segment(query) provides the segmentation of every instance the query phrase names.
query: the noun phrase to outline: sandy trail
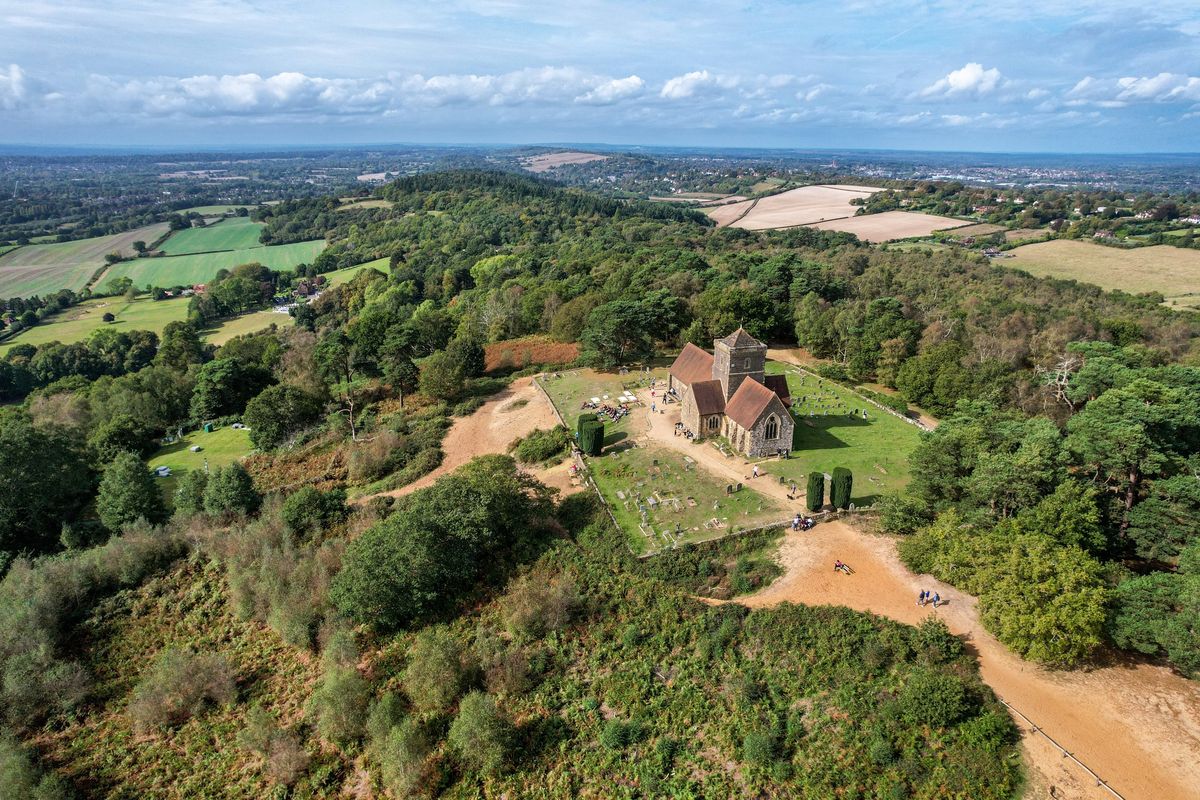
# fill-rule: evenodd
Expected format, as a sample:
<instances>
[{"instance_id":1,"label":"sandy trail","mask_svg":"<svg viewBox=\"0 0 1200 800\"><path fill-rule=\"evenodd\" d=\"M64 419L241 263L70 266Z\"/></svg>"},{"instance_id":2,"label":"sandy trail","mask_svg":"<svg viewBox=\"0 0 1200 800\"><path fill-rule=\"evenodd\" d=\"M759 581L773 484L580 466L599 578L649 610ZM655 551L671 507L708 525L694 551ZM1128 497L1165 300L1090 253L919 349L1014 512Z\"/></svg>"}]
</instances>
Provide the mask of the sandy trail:
<instances>
[{"instance_id":1,"label":"sandy trail","mask_svg":"<svg viewBox=\"0 0 1200 800\"><path fill-rule=\"evenodd\" d=\"M933 614L941 616L953 632L964 635L979 659L983 679L1004 699L1017 708L1129 800L1181 800L1200 797L1200 686L1161 668L1143 664L1106 666L1087 671L1053 672L1021 660L982 628L973 598L927 576L913 575L900 563L892 539L860 533L843 522L822 523L808 533L788 533L778 555L786 573L762 591L739 601L751 607L769 607L783 602L842 605L914 624ZM1113 798L1048 742L1021 724L1027 763L1032 774L1029 797L1047 797L1052 785L1060 798ZM938 592L950 603L937 609L916 607L916 596L922 588ZM853 566L856 574L845 576L831 570L835 558Z\"/></svg>"},{"instance_id":2,"label":"sandy trail","mask_svg":"<svg viewBox=\"0 0 1200 800\"><path fill-rule=\"evenodd\" d=\"M456 419L443 441L444 460L438 468L414 482L398 489L381 493L386 496L399 497L430 485L438 479L481 455L504 453L513 440L527 435L535 429L548 429L560 424L545 394L533 384L533 378L521 378L491 397L471 415ZM528 470L540 480L566 494L580 489L571 484L568 461L553 467Z\"/></svg>"}]
</instances>

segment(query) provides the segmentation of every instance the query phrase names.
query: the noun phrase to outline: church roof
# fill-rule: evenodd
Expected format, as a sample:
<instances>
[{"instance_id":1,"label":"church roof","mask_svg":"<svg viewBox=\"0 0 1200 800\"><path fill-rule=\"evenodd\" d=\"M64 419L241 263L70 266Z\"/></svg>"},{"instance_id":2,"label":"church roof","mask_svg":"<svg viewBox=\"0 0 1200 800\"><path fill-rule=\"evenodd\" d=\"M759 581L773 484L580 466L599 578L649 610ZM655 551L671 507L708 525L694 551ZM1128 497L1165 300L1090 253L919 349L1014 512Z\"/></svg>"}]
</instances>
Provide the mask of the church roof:
<instances>
[{"instance_id":1,"label":"church roof","mask_svg":"<svg viewBox=\"0 0 1200 800\"><path fill-rule=\"evenodd\" d=\"M694 396L698 412L702 416L723 413L726 407L722 383L718 380L709 379L689 385Z\"/></svg>"},{"instance_id":2,"label":"church roof","mask_svg":"<svg viewBox=\"0 0 1200 800\"><path fill-rule=\"evenodd\" d=\"M749 348L761 348L765 346L753 337L740 326L736 331L719 341L732 349Z\"/></svg>"},{"instance_id":3,"label":"church roof","mask_svg":"<svg viewBox=\"0 0 1200 800\"><path fill-rule=\"evenodd\" d=\"M712 369L714 360L714 356L693 344L687 343L670 367L670 374L675 378L685 384L689 385L713 379Z\"/></svg>"},{"instance_id":4,"label":"church roof","mask_svg":"<svg viewBox=\"0 0 1200 800\"><path fill-rule=\"evenodd\" d=\"M751 429L773 401L779 402L776 393L763 384L753 379L747 379L742 381L733 395L728 402L725 410L726 416L747 430Z\"/></svg>"},{"instance_id":5,"label":"church roof","mask_svg":"<svg viewBox=\"0 0 1200 800\"><path fill-rule=\"evenodd\" d=\"M790 391L787 384L786 375L768 375L764 376L764 384L776 394L787 405L790 398Z\"/></svg>"}]
</instances>

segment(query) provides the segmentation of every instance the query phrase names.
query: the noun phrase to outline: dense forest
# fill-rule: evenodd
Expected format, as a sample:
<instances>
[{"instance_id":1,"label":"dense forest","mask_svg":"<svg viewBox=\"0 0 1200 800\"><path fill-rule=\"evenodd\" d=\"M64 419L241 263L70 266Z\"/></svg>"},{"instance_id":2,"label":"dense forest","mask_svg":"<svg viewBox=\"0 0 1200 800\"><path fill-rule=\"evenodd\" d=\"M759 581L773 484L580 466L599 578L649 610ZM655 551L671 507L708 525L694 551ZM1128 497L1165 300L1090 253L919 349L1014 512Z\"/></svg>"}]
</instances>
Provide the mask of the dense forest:
<instances>
[{"instance_id":1,"label":"dense forest","mask_svg":"<svg viewBox=\"0 0 1200 800\"><path fill-rule=\"evenodd\" d=\"M296 309L296 325L206 346L196 331L209 302L241 307L293 278L243 267L162 334L106 330L79 345L14 346L0 363L0 452L22 457L0 459L0 667L7 734L0 738L0 771L29 797L102 796L150 792L167 780L164 731L195 748L206 767L187 770L188 791L264 797L270 783L303 797L329 796L356 783L406 794L579 796L603 783L620 796L830 795L839 786L869 797L1009 797L1020 779L1012 758L1014 730L959 641L938 623L912 628L841 609L788 607L764 612L694 602L695 582L741 562L732 542L636 562L589 500L556 498L505 456L484 457L400 500L370 495L409 484L441 463L444 430L512 376L484 374L484 346L534 333L581 345L581 362L603 368L642 362L692 341L705 345L740 324L761 339L807 347L832 379L875 384L944 419L912 456L914 483L881 512L909 564L979 594L985 624L1021 655L1057 666L1080 664L1111 644L1162 660L1188 675L1200 669L1200 498L1195 315L1163 309L1156 300L1008 271L969 253L881 250L845 234L804 229L767 233L715 228L694 210L601 196L507 173L464 171L406 177L379 190L392 206L333 213L337 198L295 199L259 210L269 243L327 237L319 271L389 258L390 275L367 270ZM237 421L247 423L256 453L241 462L183 476L167 503L143 461L168 434ZM238 742L215 754L210 741Z\"/></svg>"}]
</instances>

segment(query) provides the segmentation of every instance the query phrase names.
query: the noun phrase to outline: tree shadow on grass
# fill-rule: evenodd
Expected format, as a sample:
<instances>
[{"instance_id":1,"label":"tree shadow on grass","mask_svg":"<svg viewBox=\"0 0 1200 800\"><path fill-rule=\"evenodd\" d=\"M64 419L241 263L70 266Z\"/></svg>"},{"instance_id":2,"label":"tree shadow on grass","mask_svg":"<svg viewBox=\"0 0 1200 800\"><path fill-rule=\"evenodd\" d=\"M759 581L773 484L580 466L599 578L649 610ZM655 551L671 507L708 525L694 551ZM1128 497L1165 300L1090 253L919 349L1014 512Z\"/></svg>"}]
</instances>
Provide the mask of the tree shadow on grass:
<instances>
[{"instance_id":1,"label":"tree shadow on grass","mask_svg":"<svg viewBox=\"0 0 1200 800\"><path fill-rule=\"evenodd\" d=\"M628 439L628 433L625 431L615 431L605 436L604 443L604 447L608 448L613 446Z\"/></svg>"}]
</instances>

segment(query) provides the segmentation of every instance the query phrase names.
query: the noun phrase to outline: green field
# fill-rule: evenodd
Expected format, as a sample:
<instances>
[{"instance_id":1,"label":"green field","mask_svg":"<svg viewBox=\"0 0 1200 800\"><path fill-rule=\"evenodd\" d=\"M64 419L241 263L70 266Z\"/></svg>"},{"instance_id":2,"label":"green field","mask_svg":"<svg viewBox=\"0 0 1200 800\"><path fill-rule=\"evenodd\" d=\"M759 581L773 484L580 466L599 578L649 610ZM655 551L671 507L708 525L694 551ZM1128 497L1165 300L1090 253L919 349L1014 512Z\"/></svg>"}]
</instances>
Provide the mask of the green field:
<instances>
[{"instance_id":1,"label":"green field","mask_svg":"<svg viewBox=\"0 0 1200 800\"><path fill-rule=\"evenodd\" d=\"M175 298L156 302L147 297L139 297L131 302L119 297L91 299L60 313L0 344L0 356L17 344L41 345L53 341L67 344L85 340L97 329L111 327L126 331L137 330L148 330L160 333L169 322L187 319L188 298ZM117 318L111 323L106 323L101 319L105 313L112 313Z\"/></svg>"},{"instance_id":2,"label":"green field","mask_svg":"<svg viewBox=\"0 0 1200 800\"><path fill-rule=\"evenodd\" d=\"M121 330L149 330L160 334L169 322L187 319L189 298L176 298L156 302L146 297L140 297L131 302L118 298L99 298L87 301L54 317L51 321L42 323L0 343L0 357L17 344L41 345L54 341L66 344L83 341L100 328L115 327ZM201 332L201 337L212 344L221 345L233 337L263 330L274 324L284 328L295 323L291 316L267 311L259 311L220 321L212 327ZM104 323L102 317L108 311L116 316L114 323Z\"/></svg>"},{"instance_id":3,"label":"green field","mask_svg":"<svg viewBox=\"0 0 1200 800\"><path fill-rule=\"evenodd\" d=\"M660 386L666 382L667 368L652 370L648 377L645 373L634 372L624 375L595 372L589 369L558 373L559 377L549 376L540 382L551 400L569 426L574 426L579 415L588 409L581 408L581 403L594 397L599 398L602 404L617 405L615 398L626 388L634 392L649 385L649 379L655 379ZM605 446L610 447L620 443L628 437L630 416L626 416L617 422L605 421Z\"/></svg>"},{"instance_id":4,"label":"green field","mask_svg":"<svg viewBox=\"0 0 1200 800\"><path fill-rule=\"evenodd\" d=\"M202 335L205 341L219 346L224 344L234 337L262 331L274 324L281 328L290 327L294 324L294 318L287 314L277 313L269 310L249 313L221 321L213 328L206 330Z\"/></svg>"},{"instance_id":5,"label":"green field","mask_svg":"<svg viewBox=\"0 0 1200 800\"><path fill-rule=\"evenodd\" d=\"M0 297L29 297L35 295L47 295L61 289L82 290L94 274L103 267L105 255L114 251L130 257L134 252L132 245L134 241L143 241L150 245L168 231L167 223L158 223L119 234L60 243L40 244L21 247L0 255Z\"/></svg>"},{"instance_id":6,"label":"green field","mask_svg":"<svg viewBox=\"0 0 1200 800\"><path fill-rule=\"evenodd\" d=\"M259 236L264 225L254 221L247 217L232 217L202 228L191 228L175 232L159 249L169 256L200 253L249 249L260 246Z\"/></svg>"},{"instance_id":7,"label":"green field","mask_svg":"<svg viewBox=\"0 0 1200 800\"><path fill-rule=\"evenodd\" d=\"M151 469L166 465L173 471L170 477L155 480L163 487L164 494L171 503L178 479L191 470L204 468L206 464L210 470L230 464L249 453L252 449L248 430L224 427L207 434L199 430L186 434L181 441L163 447L150 458L149 465ZM202 449L194 454L188 448L198 444Z\"/></svg>"},{"instance_id":8,"label":"green field","mask_svg":"<svg viewBox=\"0 0 1200 800\"><path fill-rule=\"evenodd\" d=\"M390 259L386 257L359 265L345 268L324 274L328 287L334 287L348 282L364 269L373 269L385 275L389 274L390 266Z\"/></svg>"},{"instance_id":9,"label":"green field","mask_svg":"<svg viewBox=\"0 0 1200 800\"><path fill-rule=\"evenodd\" d=\"M256 262L275 270L290 270L302 263L310 263L326 247L324 239L307 242L220 252L138 259L116 264L103 275L98 284L103 285L116 278L130 277L138 288L154 285L165 287L205 283L214 278L219 270L232 268L242 264Z\"/></svg>"},{"instance_id":10,"label":"green field","mask_svg":"<svg viewBox=\"0 0 1200 800\"><path fill-rule=\"evenodd\" d=\"M211 205L192 207L173 212L183 215L190 213L196 213L205 216L225 214L235 211L240 208L253 209L254 205L221 205Z\"/></svg>"},{"instance_id":11,"label":"green field","mask_svg":"<svg viewBox=\"0 0 1200 800\"><path fill-rule=\"evenodd\" d=\"M847 467L854 475L852 499L857 506L871 505L883 492L894 492L907 484L910 478L908 456L918 443L920 432L918 428L870 405L844 387L808 374L796 373L791 366L768 361L766 372L770 374L787 373L791 396L798 404L793 413L796 422L791 457L786 460L771 460L767 470L770 475L796 481L803 492L808 474L816 469L828 474L836 467ZM866 407L867 419L863 421L861 412Z\"/></svg>"}]
</instances>

